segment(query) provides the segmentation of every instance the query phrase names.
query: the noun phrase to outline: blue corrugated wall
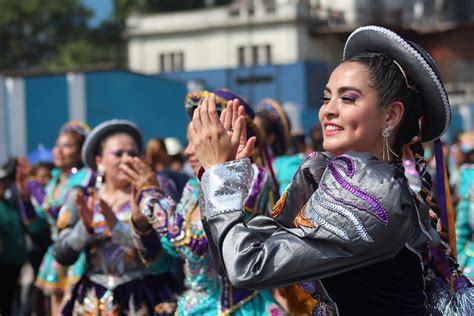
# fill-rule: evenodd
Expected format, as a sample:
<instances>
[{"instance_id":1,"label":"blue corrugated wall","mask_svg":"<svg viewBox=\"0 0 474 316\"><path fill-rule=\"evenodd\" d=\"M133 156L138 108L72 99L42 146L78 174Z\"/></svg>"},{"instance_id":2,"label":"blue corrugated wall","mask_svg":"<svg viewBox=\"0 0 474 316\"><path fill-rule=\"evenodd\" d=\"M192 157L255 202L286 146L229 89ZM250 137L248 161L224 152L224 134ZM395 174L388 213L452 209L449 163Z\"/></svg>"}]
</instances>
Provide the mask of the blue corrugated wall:
<instances>
[{"instance_id":1,"label":"blue corrugated wall","mask_svg":"<svg viewBox=\"0 0 474 316\"><path fill-rule=\"evenodd\" d=\"M184 145L186 141L186 133L185 128L188 120L184 107L184 98L187 92L186 83L158 78L154 76L146 76L124 71L85 72L85 87L86 121L92 127L105 120L116 118L124 118L136 122L142 130L145 141L154 137L178 137ZM66 74L61 75L30 77L25 78L25 103L28 153L35 150L38 144L42 143L49 148L53 146L61 126L70 119L68 104L68 88ZM14 121L9 123L15 125Z\"/></svg>"},{"instance_id":2,"label":"blue corrugated wall","mask_svg":"<svg viewBox=\"0 0 474 316\"><path fill-rule=\"evenodd\" d=\"M69 119L68 106L68 98L67 81L65 75L60 75L56 76L32 77L25 78L25 103L28 151L36 150L37 144L42 143L47 147L52 147L62 125Z\"/></svg>"},{"instance_id":3,"label":"blue corrugated wall","mask_svg":"<svg viewBox=\"0 0 474 316\"><path fill-rule=\"evenodd\" d=\"M142 130L145 140L154 137L162 137L171 136L178 137L185 144L187 117L184 108L184 99L187 92L185 83L172 81L150 76L146 76L123 71L111 71L107 72L94 72L86 73L85 87L86 91L87 120L92 127L103 121L113 118L122 118L134 121Z\"/></svg>"}]
</instances>

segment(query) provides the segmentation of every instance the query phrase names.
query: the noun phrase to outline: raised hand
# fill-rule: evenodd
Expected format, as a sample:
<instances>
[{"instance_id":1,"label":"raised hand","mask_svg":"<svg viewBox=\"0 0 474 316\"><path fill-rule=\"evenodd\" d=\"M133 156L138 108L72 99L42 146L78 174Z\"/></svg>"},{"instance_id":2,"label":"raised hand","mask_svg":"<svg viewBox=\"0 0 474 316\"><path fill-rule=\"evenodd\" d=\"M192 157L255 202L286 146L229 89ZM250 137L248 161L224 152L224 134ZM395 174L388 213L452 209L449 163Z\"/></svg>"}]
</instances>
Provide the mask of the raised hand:
<instances>
[{"instance_id":1,"label":"raised hand","mask_svg":"<svg viewBox=\"0 0 474 316\"><path fill-rule=\"evenodd\" d=\"M132 185L131 200L131 209L133 225L136 230L142 233L144 233L153 227L148 223L147 217L142 214L135 198L137 190Z\"/></svg>"},{"instance_id":2,"label":"raised hand","mask_svg":"<svg viewBox=\"0 0 474 316\"><path fill-rule=\"evenodd\" d=\"M78 212L83 223L89 232L93 234L93 220L94 214L93 209L94 199L94 195L95 195L93 190L89 190L90 196L86 199L85 193L81 191L78 192L76 196L76 203Z\"/></svg>"},{"instance_id":3,"label":"raised hand","mask_svg":"<svg viewBox=\"0 0 474 316\"><path fill-rule=\"evenodd\" d=\"M244 117L241 136L240 137L239 146L235 158L236 160L250 157L254 149L255 143L257 138L254 136L248 139L247 136L246 115L244 107L240 105L238 99L233 101L229 101L228 105L229 109L232 109L232 119L231 132L236 124L237 117Z\"/></svg>"},{"instance_id":4,"label":"raised hand","mask_svg":"<svg viewBox=\"0 0 474 316\"><path fill-rule=\"evenodd\" d=\"M32 167L28 161L25 157L19 157L15 176L16 186L19 194L21 198L25 201L29 199L30 195L27 185L27 181L30 176L32 171Z\"/></svg>"},{"instance_id":5,"label":"raised hand","mask_svg":"<svg viewBox=\"0 0 474 316\"><path fill-rule=\"evenodd\" d=\"M109 205L102 199L100 199L99 202L99 208L101 213L104 217L107 225L110 231L112 231L118 221L115 215L115 214Z\"/></svg>"},{"instance_id":6,"label":"raised hand","mask_svg":"<svg viewBox=\"0 0 474 316\"><path fill-rule=\"evenodd\" d=\"M127 157L124 164L120 165L120 169L124 172L134 188L138 191L147 186L154 186L159 187L159 183L153 170L140 159L136 157Z\"/></svg>"},{"instance_id":7,"label":"raised hand","mask_svg":"<svg viewBox=\"0 0 474 316\"><path fill-rule=\"evenodd\" d=\"M190 141L192 142L196 155L205 170L215 165L229 161L242 158L252 149L256 139L246 140L246 129L244 109L239 107L239 100L229 101L227 107L222 113L220 119L217 114L215 100L215 95L212 94L208 97L204 98L203 102L194 112L193 119L190 125Z\"/></svg>"}]
</instances>

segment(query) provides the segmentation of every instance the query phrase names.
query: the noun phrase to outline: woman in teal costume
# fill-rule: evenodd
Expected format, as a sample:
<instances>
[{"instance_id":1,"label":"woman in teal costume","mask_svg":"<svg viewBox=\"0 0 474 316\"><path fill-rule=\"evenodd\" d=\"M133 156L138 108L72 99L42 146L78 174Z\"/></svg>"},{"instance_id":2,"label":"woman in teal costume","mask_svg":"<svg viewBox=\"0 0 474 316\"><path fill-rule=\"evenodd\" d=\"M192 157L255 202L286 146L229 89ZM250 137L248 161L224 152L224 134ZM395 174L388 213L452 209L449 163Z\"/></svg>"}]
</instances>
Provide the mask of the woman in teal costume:
<instances>
[{"instance_id":1,"label":"woman in teal costume","mask_svg":"<svg viewBox=\"0 0 474 316\"><path fill-rule=\"evenodd\" d=\"M157 183L149 183L145 185L138 180L139 175L145 175L150 172L144 164L137 161L131 162L130 179L140 191L136 198L142 213L147 216L140 219L134 217L134 221L136 233L136 242L139 246L142 257L152 270L154 269L154 260L159 255L161 248L173 255L184 259L185 283L186 290L178 300L177 315L280 315L284 312L274 300L270 292L239 289L233 287L225 277L221 277L212 264L208 249L208 241L201 222L200 214L198 181L194 179L189 180L179 203L175 205L170 199L163 195ZM261 168L254 166L252 170L253 176L253 187L255 193L262 193L259 177L268 182L268 177L263 173ZM192 146L188 144L185 153L194 171L198 172L201 167L196 157ZM248 207L254 202L249 199L246 203L246 208L255 211L253 206ZM207 93L194 96L199 99Z\"/></svg>"},{"instance_id":2,"label":"woman in teal costume","mask_svg":"<svg viewBox=\"0 0 474 316\"><path fill-rule=\"evenodd\" d=\"M56 239L60 229L64 228L68 221L68 210L60 211L68 196L71 189L78 186L87 187L93 179L91 171L83 166L80 156L82 146L86 136L90 129L86 124L78 121L70 121L63 126L58 137L53 150L55 168L51 174L52 178L44 188L37 181L28 179L30 168L26 159L20 159L17 175L17 187L21 197L20 206L23 220L31 233L35 234L44 229L50 229L52 240ZM52 249L50 246L43 259L36 280L35 285L51 296L51 314L58 315L63 295L77 282L84 272L84 255L80 256L74 265L68 268L61 265L55 261L52 255ZM59 213L64 214L59 217Z\"/></svg>"},{"instance_id":3,"label":"woman in teal costume","mask_svg":"<svg viewBox=\"0 0 474 316\"><path fill-rule=\"evenodd\" d=\"M161 256L161 267L164 273L152 275L141 261L135 246L130 218L133 209L131 186L121 169L127 158L139 159L143 151L142 133L132 121L113 119L101 123L92 130L85 141L82 152L83 161L89 168L97 172L96 189L89 188L88 193L78 192L73 203L78 212L70 217L75 217L54 243L53 254L57 261L65 265L75 262L80 253L85 252L87 264L84 275L71 292L71 297L62 311L62 315L173 315L175 307L176 280L166 271L173 262L166 254ZM166 194L171 194L169 180L159 177L158 181Z\"/></svg>"},{"instance_id":4,"label":"woman in teal costume","mask_svg":"<svg viewBox=\"0 0 474 316\"><path fill-rule=\"evenodd\" d=\"M473 237L474 227L474 161L468 161L467 163L463 164L460 170L459 193L460 199L457 206L456 221L456 229L458 262L465 275L474 280L474 241ZM460 136L465 141L461 141L466 152L470 152L471 156L474 151L474 131Z\"/></svg>"},{"instance_id":5,"label":"woman in teal costume","mask_svg":"<svg viewBox=\"0 0 474 316\"><path fill-rule=\"evenodd\" d=\"M304 159L304 155L297 154L293 155L288 155L288 150L290 146L290 122L281 105L277 101L267 98L262 100L257 104L255 122L258 127L263 131L264 137L263 141L269 148L272 165L279 188L279 194L282 195L290 183L296 171Z\"/></svg>"}]
</instances>

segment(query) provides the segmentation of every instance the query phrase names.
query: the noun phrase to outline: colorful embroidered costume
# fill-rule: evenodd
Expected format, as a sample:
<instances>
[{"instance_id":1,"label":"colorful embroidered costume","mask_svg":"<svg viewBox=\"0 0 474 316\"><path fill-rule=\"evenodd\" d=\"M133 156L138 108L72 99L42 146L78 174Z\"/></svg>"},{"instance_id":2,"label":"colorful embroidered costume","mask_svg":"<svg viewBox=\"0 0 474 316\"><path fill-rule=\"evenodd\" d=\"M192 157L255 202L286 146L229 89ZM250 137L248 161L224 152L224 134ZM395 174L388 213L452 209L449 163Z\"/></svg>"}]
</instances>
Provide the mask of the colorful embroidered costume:
<instances>
[{"instance_id":1,"label":"colorful embroidered costume","mask_svg":"<svg viewBox=\"0 0 474 316\"><path fill-rule=\"evenodd\" d=\"M458 263L465 274L472 279L474 279L474 242L473 238L474 226L474 164L466 164L461 167L459 189L460 200L457 206L456 226L457 242Z\"/></svg>"},{"instance_id":2,"label":"colorful embroidered costume","mask_svg":"<svg viewBox=\"0 0 474 316\"><path fill-rule=\"evenodd\" d=\"M91 182L93 178L92 173L89 168L83 168L79 170L73 168L60 190L59 196L55 199L53 195L60 181L60 169L53 169L51 174L52 178L44 189L38 182L34 181L28 182L28 187L31 194L31 202L25 202L20 199L20 206L23 219L31 233L36 233L49 227L51 230L53 242L57 237L60 229L64 228L63 223L67 222L68 210L64 209L62 219L57 219L60 211L73 188L78 187L87 187ZM79 256L77 261L70 267L61 266L52 256L52 248L49 247L42 261L36 280L35 284L47 293L51 293L57 291L62 291L73 286L83 274L85 261L83 255Z\"/></svg>"},{"instance_id":3,"label":"colorful embroidered costume","mask_svg":"<svg viewBox=\"0 0 474 316\"><path fill-rule=\"evenodd\" d=\"M56 259L64 265L72 264L83 250L86 254L86 271L84 276L73 289L71 298L63 311L64 315L73 315L95 314L99 312L103 315L113 315L133 310L137 313L144 312L148 315L154 313L158 315L172 315L175 309L174 296L176 289L176 280L167 272L174 261L166 253L162 254L157 262L161 269L160 274L151 275L139 257L133 239L132 228L130 220L131 212L130 202L126 202L114 213L118 221L113 230L109 231L104 218L100 212L98 202L95 206L94 223L94 233L89 232L79 218L68 228L63 230L55 243L53 252ZM165 179L161 178L161 182L166 188Z\"/></svg>"},{"instance_id":4,"label":"colorful embroidered costume","mask_svg":"<svg viewBox=\"0 0 474 316\"><path fill-rule=\"evenodd\" d=\"M212 264L209 254L209 245L199 217L199 193L196 179L191 179L186 186L179 204L175 205L157 189L149 189L143 192L140 204L142 211L146 215L156 231L136 235L136 241L140 246L142 258L146 261L152 271L155 269L155 259L160 252L161 247L173 256L180 257L184 260L185 282L186 291L179 297L177 315L281 315L282 311L269 292L238 289L232 286L226 278L220 276ZM254 211L262 192L262 183L269 182L262 169L252 165L253 182L251 191L246 206ZM247 211L246 217L250 215Z\"/></svg>"}]
</instances>

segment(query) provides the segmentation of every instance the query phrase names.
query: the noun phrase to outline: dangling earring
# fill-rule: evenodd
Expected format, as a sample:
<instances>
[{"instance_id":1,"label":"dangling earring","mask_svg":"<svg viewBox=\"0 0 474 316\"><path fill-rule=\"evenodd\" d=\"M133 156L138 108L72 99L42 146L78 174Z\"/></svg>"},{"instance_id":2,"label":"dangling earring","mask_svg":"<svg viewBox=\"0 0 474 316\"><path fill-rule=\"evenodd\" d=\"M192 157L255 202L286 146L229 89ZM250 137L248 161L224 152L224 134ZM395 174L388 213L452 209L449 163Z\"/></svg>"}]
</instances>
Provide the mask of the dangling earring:
<instances>
[{"instance_id":1,"label":"dangling earring","mask_svg":"<svg viewBox=\"0 0 474 316\"><path fill-rule=\"evenodd\" d=\"M102 164L98 164L97 169L97 174L95 186L95 187L98 192L101 188L103 184L105 175L105 168Z\"/></svg>"},{"instance_id":2,"label":"dangling earring","mask_svg":"<svg viewBox=\"0 0 474 316\"><path fill-rule=\"evenodd\" d=\"M383 139L383 155L382 157L384 161L386 159L385 156L387 156L387 159L389 162L390 160L390 154L391 152L394 156L399 157L390 147L388 141L388 139L390 135L390 131L387 125L383 129L382 133Z\"/></svg>"}]
</instances>

